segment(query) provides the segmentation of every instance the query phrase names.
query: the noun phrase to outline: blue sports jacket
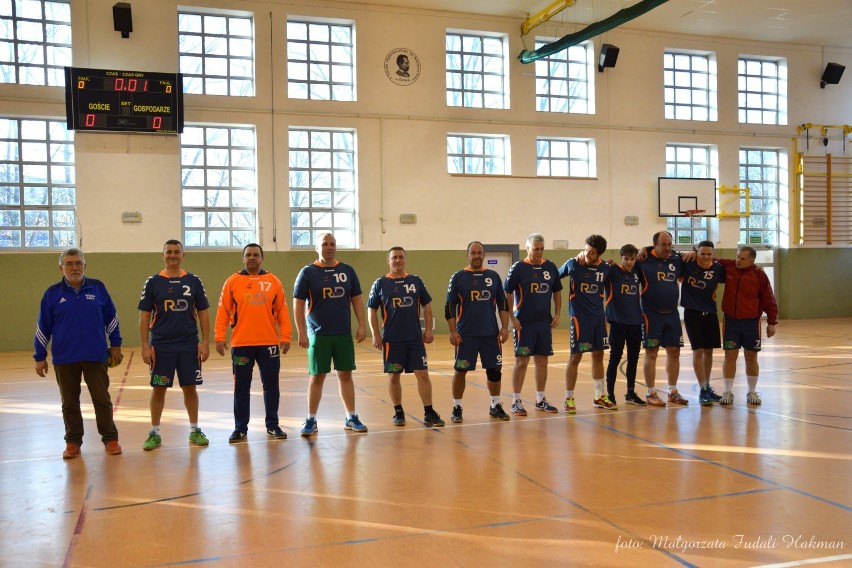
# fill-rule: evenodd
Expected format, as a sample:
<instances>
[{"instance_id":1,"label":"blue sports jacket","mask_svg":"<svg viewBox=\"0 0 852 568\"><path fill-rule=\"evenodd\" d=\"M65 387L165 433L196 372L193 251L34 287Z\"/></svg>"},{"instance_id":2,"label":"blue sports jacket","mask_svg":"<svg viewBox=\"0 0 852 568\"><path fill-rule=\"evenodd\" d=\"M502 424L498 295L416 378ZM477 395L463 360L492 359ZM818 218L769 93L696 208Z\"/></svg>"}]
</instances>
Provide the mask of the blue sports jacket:
<instances>
[{"instance_id":1,"label":"blue sports jacket","mask_svg":"<svg viewBox=\"0 0 852 568\"><path fill-rule=\"evenodd\" d=\"M34 342L35 352L33 356L36 362L46 360L48 343L52 340L51 351L54 365L73 363L84 361L105 361L107 356L107 336L111 347L121 346L122 340L115 306L103 283L97 279L85 278L79 290L72 288L63 280L49 287L42 298Z\"/></svg>"}]
</instances>

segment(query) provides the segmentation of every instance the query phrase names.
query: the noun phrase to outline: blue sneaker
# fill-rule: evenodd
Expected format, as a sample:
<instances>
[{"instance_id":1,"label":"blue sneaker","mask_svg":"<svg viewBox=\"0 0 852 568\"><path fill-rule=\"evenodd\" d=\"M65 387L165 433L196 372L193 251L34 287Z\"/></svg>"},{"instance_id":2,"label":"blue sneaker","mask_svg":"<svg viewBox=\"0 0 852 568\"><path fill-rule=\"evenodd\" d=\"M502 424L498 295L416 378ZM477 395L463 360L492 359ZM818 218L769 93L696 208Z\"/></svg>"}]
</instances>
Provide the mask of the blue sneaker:
<instances>
[{"instance_id":1,"label":"blue sneaker","mask_svg":"<svg viewBox=\"0 0 852 568\"><path fill-rule=\"evenodd\" d=\"M700 405L705 406L712 406L714 401L710 396L709 387L700 389L699 397L699 401Z\"/></svg>"},{"instance_id":2,"label":"blue sneaker","mask_svg":"<svg viewBox=\"0 0 852 568\"><path fill-rule=\"evenodd\" d=\"M359 433L366 433L368 430L367 426L362 423L359 418L357 414L349 418L345 419L344 428Z\"/></svg>"},{"instance_id":3,"label":"blue sneaker","mask_svg":"<svg viewBox=\"0 0 852 568\"><path fill-rule=\"evenodd\" d=\"M308 437L317 433L318 431L317 422L315 418L309 418L311 417L305 419L305 421L301 430L301 436Z\"/></svg>"},{"instance_id":4,"label":"blue sneaker","mask_svg":"<svg viewBox=\"0 0 852 568\"><path fill-rule=\"evenodd\" d=\"M720 402L722 398L722 396L717 394L713 389L712 386L708 385L705 390L707 394L707 397L713 402Z\"/></svg>"}]
</instances>

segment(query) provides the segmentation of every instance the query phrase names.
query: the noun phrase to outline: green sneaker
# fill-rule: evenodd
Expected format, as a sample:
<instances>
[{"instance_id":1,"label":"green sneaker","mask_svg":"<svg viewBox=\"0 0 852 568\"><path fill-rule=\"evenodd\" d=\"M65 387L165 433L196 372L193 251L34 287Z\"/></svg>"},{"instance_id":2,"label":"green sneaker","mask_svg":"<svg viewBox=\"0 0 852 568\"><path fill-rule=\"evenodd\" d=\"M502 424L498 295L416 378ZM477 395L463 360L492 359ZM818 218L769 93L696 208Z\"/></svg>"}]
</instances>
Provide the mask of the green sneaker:
<instances>
[{"instance_id":1,"label":"green sneaker","mask_svg":"<svg viewBox=\"0 0 852 568\"><path fill-rule=\"evenodd\" d=\"M206 446L210 443L208 439L205 435L200 429L201 428L196 428L190 432L189 437L189 441L194 444L201 446Z\"/></svg>"},{"instance_id":2,"label":"green sneaker","mask_svg":"<svg viewBox=\"0 0 852 568\"><path fill-rule=\"evenodd\" d=\"M147 439L143 444L143 450L148 451L153 450L161 445L161 435L156 434L154 430L151 430Z\"/></svg>"}]
</instances>

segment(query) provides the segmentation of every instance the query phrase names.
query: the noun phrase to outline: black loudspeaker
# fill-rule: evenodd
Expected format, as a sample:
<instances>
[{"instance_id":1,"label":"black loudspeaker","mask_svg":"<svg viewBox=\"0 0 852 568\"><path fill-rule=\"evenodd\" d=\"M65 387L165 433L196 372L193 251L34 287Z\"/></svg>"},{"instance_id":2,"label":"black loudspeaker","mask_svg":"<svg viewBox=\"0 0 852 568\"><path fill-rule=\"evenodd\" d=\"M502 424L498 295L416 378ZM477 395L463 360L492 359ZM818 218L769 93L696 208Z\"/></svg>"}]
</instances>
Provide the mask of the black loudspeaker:
<instances>
[{"instance_id":1,"label":"black loudspeaker","mask_svg":"<svg viewBox=\"0 0 852 568\"><path fill-rule=\"evenodd\" d=\"M835 63L829 62L826 66L821 78L821 82L820 85L824 89L826 84L838 84L845 69L845 66Z\"/></svg>"},{"instance_id":2,"label":"black loudspeaker","mask_svg":"<svg viewBox=\"0 0 852 568\"><path fill-rule=\"evenodd\" d=\"M601 49L598 66L598 71L602 73L605 67L615 67L620 48L610 44L602 44Z\"/></svg>"},{"instance_id":3,"label":"black loudspeaker","mask_svg":"<svg viewBox=\"0 0 852 568\"><path fill-rule=\"evenodd\" d=\"M133 31L132 21L131 6L129 3L123 2L118 2L113 7L114 31L121 31L122 38L129 38L129 34Z\"/></svg>"}]
</instances>

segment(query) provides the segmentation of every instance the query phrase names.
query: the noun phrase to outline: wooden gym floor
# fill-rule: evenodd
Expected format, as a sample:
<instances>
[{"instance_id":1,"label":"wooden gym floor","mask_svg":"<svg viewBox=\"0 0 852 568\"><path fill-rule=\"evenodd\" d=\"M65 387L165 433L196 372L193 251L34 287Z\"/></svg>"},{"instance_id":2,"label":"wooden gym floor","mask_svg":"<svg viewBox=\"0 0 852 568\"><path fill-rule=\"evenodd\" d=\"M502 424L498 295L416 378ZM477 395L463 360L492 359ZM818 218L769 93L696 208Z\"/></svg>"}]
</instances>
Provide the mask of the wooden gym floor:
<instances>
[{"instance_id":1,"label":"wooden gym floor","mask_svg":"<svg viewBox=\"0 0 852 568\"><path fill-rule=\"evenodd\" d=\"M484 372L471 372L465 398L465 423L438 429L424 428L413 375L403 377L403 397L409 420L405 428L394 427L380 356L365 343L358 347L357 408L370 433L345 432L335 378L328 376L319 415L319 435L311 441L298 436L306 406L306 353L296 347L283 359L281 415L288 441L269 441L264 433L259 378L254 381L249 443L228 445L232 427L232 382L228 360L212 353L200 390L202 427L211 440L208 448L189 447L186 416L178 388L168 393L160 450L141 451L149 428L148 377L137 348L125 349L125 363L111 371L113 400L123 456L106 456L99 441L87 395L83 395L87 431L81 458L63 461L63 430L56 382L36 376L30 353L0 353L0 565L5 566L448 566L744 566L852 565L852 319L783 321L760 355L762 407L747 407L741 357L733 407L699 407L688 347L682 351L680 387L691 406L661 409L623 405L624 382L619 378L619 411L593 409L589 362L584 359L577 391L578 413L571 417L563 413L566 330L559 330L547 388L548 399L561 408L556 416L531 411L534 383L530 368L524 389L530 416L501 423L490 420ZM437 409L449 423L452 349L444 335L428 348ZM512 357L504 365L504 406L509 410ZM721 353L717 352L713 374L716 390L721 392ZM661 355L658 383L666 383Z\"/></svg>"}]
</instances>

